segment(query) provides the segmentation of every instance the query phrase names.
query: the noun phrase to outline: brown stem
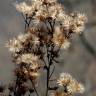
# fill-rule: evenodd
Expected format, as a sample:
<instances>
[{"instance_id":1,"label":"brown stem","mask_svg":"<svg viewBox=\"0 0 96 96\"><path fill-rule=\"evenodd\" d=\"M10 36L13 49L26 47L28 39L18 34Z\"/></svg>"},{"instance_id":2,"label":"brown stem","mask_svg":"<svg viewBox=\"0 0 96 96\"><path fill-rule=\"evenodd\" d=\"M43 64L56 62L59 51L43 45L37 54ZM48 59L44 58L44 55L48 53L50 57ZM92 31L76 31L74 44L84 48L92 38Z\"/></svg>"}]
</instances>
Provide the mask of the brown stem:
<instances>
[{"instance_id":1,"label":"brown stem","mask_svg":"<svg viewBox=\"0 0 96 96\"><path fill-rule=\"evenodd\" d=\"M51 52L49 49L49 45L48 47L46 43L47 55L48 60L47 73L47 85L46 92L46 96L48 96L49 86L50 77L51 75L50 76L50 69L52 65L53 62L51 61L53 61L52 52L54 48L51 44L50 48L51 46ZM51 72L52 75L54 73L52 72Z\"/></svg>"},{"instance_id":2,"label":"brown stem","mask_svg":"<svg viewBox=\"0 0 96 96\"><path fill-rule=\"evenodd\" d=\"M48 91L49 83L49 78L50 70L50 66L49 62L50 64L49 56L48 47L46 43L47 54L48 62L49 65L47 67L47 79L46 92L46 96L48 96Z\"/></svg>"},{"instance_id":3,"label":"brown stem","mask_svg":"<svg viewBox=\"0 0 96 96\"><path fill-rule=\"evenodd\" d=\"M35 92L37 96L39 96L38 92L37 91L33 81L31 79L31 82L33 86Z\"/></svg>"},{"instance_id":4,"label":"brown stem","mask_svg":"<svg viewBox=\"0 0 96 96\"><path fill-rule=\"evenodd\" d=\"M50 66L47 71L47 87L46 92L46 96L48 96L48 92L49 84L49 78L50 70Z\"/></svg>"},{"instance_id":5,"label":"brown stem","mask_svg":"<svg viewBox=\"0 0 96 96\"><path fill-rule=\"evenodd\" d=\"M55 64L51 73L50 72L49 81L50 79L53 74L55 69Z\"/></svg>"}]
</instances>

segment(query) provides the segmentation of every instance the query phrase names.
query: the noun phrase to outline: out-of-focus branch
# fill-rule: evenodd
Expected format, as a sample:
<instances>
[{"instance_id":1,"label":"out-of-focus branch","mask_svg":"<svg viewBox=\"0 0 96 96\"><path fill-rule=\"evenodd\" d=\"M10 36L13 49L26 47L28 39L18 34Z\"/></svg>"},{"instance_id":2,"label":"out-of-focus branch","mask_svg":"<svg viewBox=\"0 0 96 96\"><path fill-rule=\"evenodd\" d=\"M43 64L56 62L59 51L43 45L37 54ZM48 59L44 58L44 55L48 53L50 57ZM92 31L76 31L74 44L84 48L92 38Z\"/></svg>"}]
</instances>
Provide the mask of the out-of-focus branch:
<instances>
[{"instance_id":1,"label":"out-of-focus branch","mask_svg":"<svg viewBox=\"0 0 96 96\"><path fill-rule=\"evenodd\" d=\"M82 43L90 54L92 54L95 58L96 56L96 51L93 47L88 41L85 37L83 33L80 35L80 38Z\"/></svg>"},{"instance_id":2,"label":"out-of-focus branch","mask_svg":"<svg viewBox=\"0 0 96 96\"><path fill-rule=\"evenodd\" d=\"M95 58L96 56L96 51L93 47L88 41L84 35L84 32L80 37L81 40L85 47L88 51L88 52L94 56ZM95 14L96 9L95 5L96 7L96 0L90 0L90 1L92 5L92 12L93 16L94 16L95 16L96 12ZM96 21L94 21L94 17L93 17L93 21L92 19L91 22L87 23L87 27L90 28L95 27L96 25ZM84 1L85 0L83 0L83 1Z\"/></svg>"},{"instance_id":3,"label":"out-of-focus branch","mask_svg":"<svg viewBox=\"0 0 96 96\"><path fill-rule=\"evenodd\" d=\"M87 27L90 28L92 28L96 26L96 21L92 21L92 22L87 23Z\"/></svg>"}]
</instances>

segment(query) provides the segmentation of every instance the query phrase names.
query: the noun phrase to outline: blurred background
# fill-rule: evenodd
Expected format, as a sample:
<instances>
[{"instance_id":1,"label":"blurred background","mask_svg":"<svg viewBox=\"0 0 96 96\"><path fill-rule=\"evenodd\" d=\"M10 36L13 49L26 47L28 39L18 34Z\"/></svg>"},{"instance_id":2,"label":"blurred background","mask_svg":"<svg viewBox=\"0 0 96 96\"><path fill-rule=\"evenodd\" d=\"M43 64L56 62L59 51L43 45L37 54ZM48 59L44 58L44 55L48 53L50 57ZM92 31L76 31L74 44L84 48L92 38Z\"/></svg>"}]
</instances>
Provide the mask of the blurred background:
<instances>
[{"instance_id":1,"label":"blurred background","mask_svg":"<svg viewBox=\"0 0 96 96\"><path fill-rule=\"evenodd\" d=\"M76 79L80 81L85 85L86 89L86 90L83 96L96 96L96 0L57 0L63 4L66 10L66 11L70 12L77 11L81 13L85 13L87 15L88 19L88 23L86 24L86 28L81 36L74 36L73 41L72 39L72 44L69 50L61 52L60 63L61 64L57 65L56 72L58 74L61 72L68 72L72 74ZM5 82L3 83L8 84L13 78L13 73L14 65L12 62L11 55L7 48L6 49L5 45L7 41L15 36L24 30L24 22L21 15L17 12L16 11L12 4L15 0L0 0L0 81Z\"/></svg>"}]
</instances>

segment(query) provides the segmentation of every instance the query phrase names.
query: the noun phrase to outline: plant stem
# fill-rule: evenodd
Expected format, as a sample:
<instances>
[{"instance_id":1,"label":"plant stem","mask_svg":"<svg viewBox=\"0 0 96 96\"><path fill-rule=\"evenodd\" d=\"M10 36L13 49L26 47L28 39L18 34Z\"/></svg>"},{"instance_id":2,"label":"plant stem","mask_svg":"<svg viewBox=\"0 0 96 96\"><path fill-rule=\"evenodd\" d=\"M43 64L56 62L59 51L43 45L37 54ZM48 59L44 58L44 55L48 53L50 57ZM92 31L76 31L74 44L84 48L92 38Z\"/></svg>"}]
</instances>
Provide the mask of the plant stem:
<instances>
[{"instance_id":1,"label":"plant stem","mask_svg":"<svg viewBox=\"0 0 96 96\"><path fill-rule=\"evenodd\" d=\"M49 65L47 72L47 87L46 92L46 96L48 96L48 92L49 84L49 77L50 71L50 67Z\"/></svg>"},{"instance_id":2,"label":"plant stem","mask_svg":"<svg viewBox=\"0 0 96 96\"><path fill-rule=\"evenodd\" d=\"M35 92L37 96L39 96L38 92L37 91L33 81L31 79L31 82L33 86Z\"/></svg>"},{"instance_id":3,"label":"plant stem","mask_svg":"<svg viewBox=\"0 0 96 96\"><path fill-rule=\"evenodd\" d=\"M51 45L51 51L49 51L49 46L46 45L47 53L48 64L47 69L47 84L46 88L47 86L46 91L46 96L48 96L49 86L50 74L50 70L52 63L53 58L52 57L52 52L50 52L54 50L53 49Z\"/></svg>"}]
</instances>

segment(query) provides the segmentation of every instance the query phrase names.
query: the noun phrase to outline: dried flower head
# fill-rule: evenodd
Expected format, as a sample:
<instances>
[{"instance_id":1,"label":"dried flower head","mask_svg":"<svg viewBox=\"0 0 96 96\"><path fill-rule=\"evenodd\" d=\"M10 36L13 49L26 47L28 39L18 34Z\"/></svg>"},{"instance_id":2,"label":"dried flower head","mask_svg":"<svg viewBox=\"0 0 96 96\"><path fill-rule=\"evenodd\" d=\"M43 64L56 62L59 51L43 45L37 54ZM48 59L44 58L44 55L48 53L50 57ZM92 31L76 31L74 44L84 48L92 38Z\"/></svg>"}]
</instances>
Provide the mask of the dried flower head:
<instances>
[{"instance_id":1,"label":"dried flower head","mask_svg":"<svg viewBox=\"0 0 96 96\"><path fill-rule=\"evenodd\" d=\"M14 53L17 52L19 52L23 47L21 43L18 39L14 38L15 39L11 40L7 43L7 47L9 47L9 50Z\"/></svg>"},{"instance_id":2,"label":"dried flower head","mask_svg":"<svg viewBox=\"0 0 96 96\"><path fill-rule=\"evenodd\" d=\"M37 64L38 58L38 57L33 54L23 54L19 57L17 57L19 58L15 61L19 64L23 63L28 64Z\"/></svg>"},{"instance_id":3,"label":"dried flower head","mask_svg":"<svg viewBox=\"0 0 96 96\"><path fill-rule=\"evenodd\" d=\"M85 15L83 14L77 13L73 13L72 15L73 19L73 23L71 27L72 27L72 31L76 33L81 33L84 29L85 26L84 26L87 21L87 19Z\"/></svg>"},{"instance_id":4,"label":"dried flower head","mask_svg":"<svg viewBox=\"0 0 96 96\"><path fill-rule=\"evenodd\" d=\"M60 77L57 81L58 85L64 87L65 93L70 94L79 93L83 93L84 91L84 86L81 84L77 82L78 81L74 79L70 74L66 73L61 73Z\"/></svg>"},{"instance_id":5,"label":"dried flower head","mask_svg":"<svg viewBox=\"0 0 96 96\"><path fill-rule=\"evenodd\" d=\"M22 13L27 15L31 14L32 7L26 4L26 2L23 2L19 3L17 2L14 4L17 10L18 11Z\"/></svg>"},{"instance_id":6,"label":"dried flower head","mask_svg":"<svg viewBox=\"0 0 96 96\"><path fill-rule=\"evenodd\" d=\"M60 86L66 85L72 80L72 76L70 74L66 73L62 73L61 72L60 77L57 82Z\"/></svg>"}]
</instances>

